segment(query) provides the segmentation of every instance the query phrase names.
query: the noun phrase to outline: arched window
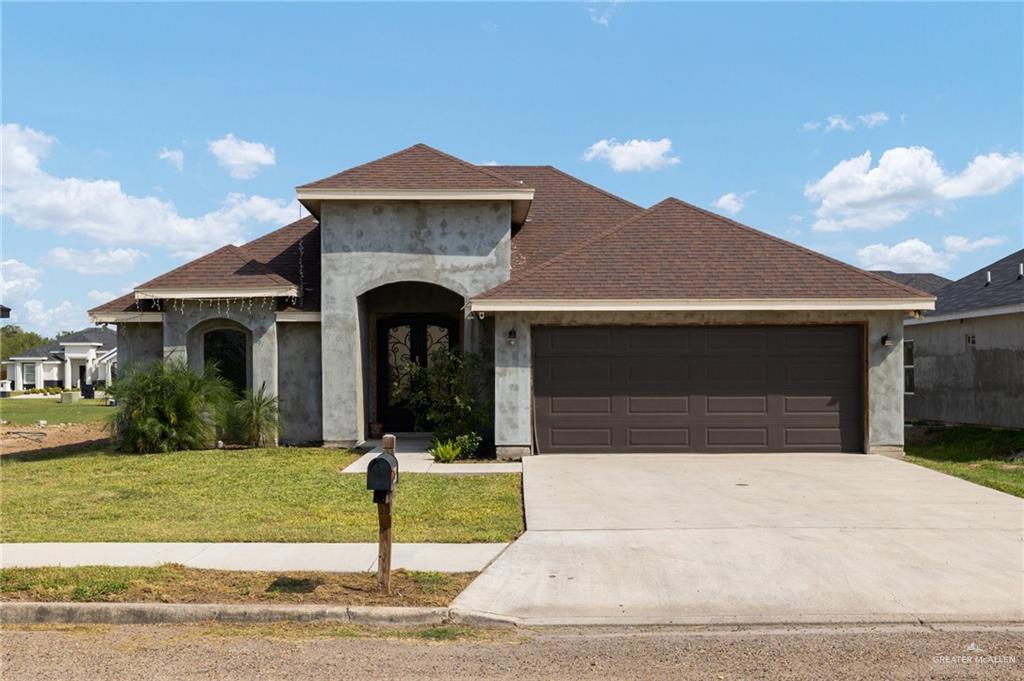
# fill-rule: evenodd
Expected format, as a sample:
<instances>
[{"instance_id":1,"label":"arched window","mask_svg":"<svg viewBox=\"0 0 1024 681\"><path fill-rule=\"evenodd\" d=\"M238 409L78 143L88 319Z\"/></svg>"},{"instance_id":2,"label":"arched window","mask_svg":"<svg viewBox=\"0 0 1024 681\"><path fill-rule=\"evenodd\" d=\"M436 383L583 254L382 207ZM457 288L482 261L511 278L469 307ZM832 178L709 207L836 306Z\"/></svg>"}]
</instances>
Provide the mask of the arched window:
<instances>
[{"instance_id":1,"label":"arched window","mask_svg":"<svg viewBox=\"0 0 1024 681\"><path fill-rule=\"evenodd\" d=\"M229 329L215 329L205 333L203 339L204 363L214 363L221 376L229 382L237 394L241 394L247 387L247 338L245 332Z\"/></svg>"}]
</instances>

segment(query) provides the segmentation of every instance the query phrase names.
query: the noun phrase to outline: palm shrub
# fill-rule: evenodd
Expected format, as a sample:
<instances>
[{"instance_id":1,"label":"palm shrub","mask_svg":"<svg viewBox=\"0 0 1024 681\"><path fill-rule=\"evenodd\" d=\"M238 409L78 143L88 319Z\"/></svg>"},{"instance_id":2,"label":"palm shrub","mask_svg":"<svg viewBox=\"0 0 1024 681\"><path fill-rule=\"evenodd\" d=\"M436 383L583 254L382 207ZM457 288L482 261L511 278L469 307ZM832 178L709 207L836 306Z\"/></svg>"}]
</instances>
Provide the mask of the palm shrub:
<instances>
[{"instance_id":1,"label":"palm shrub","mask_svg":"<svg viewBox=\"0 0 1024 681\"><path fill-rule=\"evenodd\" d=\"M114 444L119 450L137 453L148 453L210 448L216 440L218 428L223 426L233 398L231 387L218 373L215 366L209 365L200 372L193 371L183 360L165 360L133 367L116 383L110 386L108 392L117 399L118 406L112 426Z\"/></svg>"},{"instance_id":2,"label":"palm shrub","mask_svg":"<svg viewBox=\"0 0 1024 681\"><path fill-rule=\"evenodd\" d=\"M243 393L243 397L234 403L232 411L232 429L240 440L253 447L262 447L275 443L279 427L280 412L278 402L276 397L266 392L266 385L262 384L258 392L247 390Z\"/></svg>"}]
</instances>

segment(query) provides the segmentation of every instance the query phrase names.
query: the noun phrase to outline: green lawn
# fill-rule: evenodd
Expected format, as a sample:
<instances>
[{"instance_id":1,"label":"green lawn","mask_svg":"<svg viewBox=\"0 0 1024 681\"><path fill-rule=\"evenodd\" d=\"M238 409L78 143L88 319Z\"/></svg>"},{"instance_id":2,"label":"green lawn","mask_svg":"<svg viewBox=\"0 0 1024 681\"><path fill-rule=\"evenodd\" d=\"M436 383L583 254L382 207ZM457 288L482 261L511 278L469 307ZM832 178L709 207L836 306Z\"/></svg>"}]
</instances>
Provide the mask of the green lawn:
<instances>
[{"instance_id":1,"label":"green lawn","mask_svg":"<svg viewBox=\"0 0 1024 681\"><path fill-rule=\"evenodd\" d=\"M216 450L144 455L118 454L105 449L37 455L16 455L0 458L0 540L5 542L144 541L183 541L364 542L377 540L377 514L363 475L342 475L338 472L357 457L353 452L315 448L281 448L260 450ZM395 502L394 533L396 542L483 542L510 541L523 531L520 475L496 474L466 476L403 474Z\"/></svg>"},{"instance_id":2,"label":"green lawn","mask_svg":"<svg viewBox=\"0 0 1024 681\"><path fill-rule=\"evenodd\" d=\"M104 399L82 400L75 404L64 405L60 403L59 396L49 398L27 398L23 399L7 398L0 400L0 419L5 420L14 425L30 425L44 419L51 424L62 423L95 422L105 420L115 412L115 408L106 406Z\"/></svg>"},{"instance_id":3,"label":"green lawn","mask_svg":"<svg viewBox=\"0 0 1024 681\"><path fill-rule=\"evenodd\" d=\"M908 461L1024 498L1024 461L1009 462L1008 457L1017 452L1024 452L1024 430L995 429L969 426L952 427L918 427L908 428L905 449Z\"/></svg>"}]
</instances>

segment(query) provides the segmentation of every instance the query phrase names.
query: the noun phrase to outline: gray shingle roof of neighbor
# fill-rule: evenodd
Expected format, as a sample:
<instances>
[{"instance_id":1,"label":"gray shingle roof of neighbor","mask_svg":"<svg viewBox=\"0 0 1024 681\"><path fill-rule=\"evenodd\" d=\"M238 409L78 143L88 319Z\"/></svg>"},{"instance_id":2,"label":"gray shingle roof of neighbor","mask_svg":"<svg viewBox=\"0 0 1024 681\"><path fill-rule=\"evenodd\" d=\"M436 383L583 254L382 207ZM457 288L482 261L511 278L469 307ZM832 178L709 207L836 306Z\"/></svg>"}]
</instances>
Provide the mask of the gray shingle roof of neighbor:
<instances>
[{"instance_id":1,"label":"gray shingle roof of neighbor","mask_svg":"<svg viewBox=\"0 0 1024 681\"><path fill-rule=\"evenodd\" d=\"M926 316L943 315L959 312L967 312L997 307L1024 304L1024 278L1020 273L1021 264L1024 263L1024 248L1006 256L946 286L937 294L936 307L934 311L926 313ZM991 275L991 282L987 281L989 271Z\"/></svg>"},{"instance_id":2,"label":"gray shingle roof of neighbor","mask_svg":"<svg viewBox=\"0 0 1024 681\"><path fill-rule=\"evenodd\" d=\"M99 327L90 327L60 337L54 340L18 353L17 357L63 357L63 348L62 343L98 343L102 344L97 348L97 352L104 352L116 347L116 334L113 330Z\"/></svg>"},{"instance_id":3,"label":"gray shingle roof of neighbor","mask_svg":"<svg viewBox=\"0 0 1024 681\"><path fill-rule=\"evenodd\" d=\"M935 294L944 287L952 283L953 280L931 273L901 273L885 270L870 270L875 273L903 284L925 292Z\"/></svg>"}]
</instances>

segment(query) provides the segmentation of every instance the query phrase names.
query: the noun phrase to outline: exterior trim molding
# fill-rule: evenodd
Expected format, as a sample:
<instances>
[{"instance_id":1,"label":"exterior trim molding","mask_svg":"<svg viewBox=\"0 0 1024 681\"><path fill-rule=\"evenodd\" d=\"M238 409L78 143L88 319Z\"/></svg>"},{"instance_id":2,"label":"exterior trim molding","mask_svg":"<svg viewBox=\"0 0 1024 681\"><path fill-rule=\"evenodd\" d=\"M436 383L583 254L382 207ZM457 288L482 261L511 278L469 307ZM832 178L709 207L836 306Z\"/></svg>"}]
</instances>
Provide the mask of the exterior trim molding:
<instances>
[{"instance_id":1,"label":"exterior trim molding","mask_svg":"<svg viewBox=\"0 0 1024 681\"><path fill-rule=\"evenodd\" d=\"M905 320L905 325L919 325L964 319L994 316L1018 313L1024 313L1024 304L1017 304L980 309L946 313Z\"/></svg>"},{"instance_id":2,"label":"exterior trim molding","mask_svg":"<svg viewBox=\"0 0 1024 681\"><path fill-rule=\"evenodd\" d=\"M672 311L742 311L859 310L897 310L906 311L934 309L934 299L926 298L882 299L837 299L711 299L615 300L487 300L470 300L469 307L472 312L555 311L613 312Z\"/></svg>"},{"instance_id":3,"label":"exterior trim molding","mask_svg":"<svg viewBox=\"0 0 1024 681\"><path fill-rule=\"evenodd\" d=\"M308 311L287 310L276 312L276 320L278 323L285 322L314 322L319 323L321 320L321 313L318 311Z\"/></svg>"},{"instance_id":4,"label":"exterior trim molding","mask_svg":"<svg viewBox=\"0 0 1024 681\"><path fill-rule=\"evenodd\" d=\"M514 201L523 200L532 201L535 190L526 188L520 189L511 188L507 189L466 190L454 189L432 190L349 189L307 188L296 188L298 201L349 200L509 200Z\"/></svg>"},{"instance_id":5,"label":"exterior trim molding","mask_svg":"<svg viewBox=\"0 0 1024 681\"><path fill-rule=\"evenodd\" d=\"M90 321L95 324L120 323L161 323L163 320L163 313L150 311L146 312L128 311L122 311L118 312L107 312L89 313Z\"/></svg>"},{"instance_id":6,"label":"exterior trim molding","mask_svg":"<svg viewBox=\"0 0 1024 681\"><path fill-rule=\"evenodd\" d=\"M199 288L181 289L136 289L135 294L135 299L202 299L264 297L294 297L298 295L297 287L293 286L283 286L252 288L217 288L203 289Z\"/></svg>"}]
</instances>

